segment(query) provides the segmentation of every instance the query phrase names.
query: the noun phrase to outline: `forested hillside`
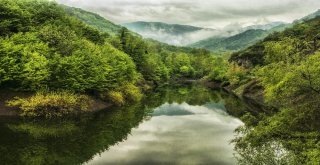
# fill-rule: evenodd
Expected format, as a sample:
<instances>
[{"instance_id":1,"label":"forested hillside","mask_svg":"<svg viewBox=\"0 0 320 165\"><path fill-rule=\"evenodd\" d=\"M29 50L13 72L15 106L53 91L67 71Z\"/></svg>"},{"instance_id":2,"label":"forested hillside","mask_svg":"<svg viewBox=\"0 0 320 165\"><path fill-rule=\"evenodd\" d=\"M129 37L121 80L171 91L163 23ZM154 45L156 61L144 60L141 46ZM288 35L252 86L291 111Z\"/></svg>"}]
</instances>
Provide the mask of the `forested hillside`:
<instances>
[{"instance_id":1,"label":"forested hillside","mask_svg":"<svg viewBox=\"0 0 320 165\"><path fill-rule=\"evenodd\" d=\"M305 22L299 23L284 31L271 34L262 41L244 50L233 54L230 60L234 65L243 69L243 74L248 75L243 77L236 86L241 86L246 90L244 96L251 92L259 92L263 94L265 103L269 106L277 109L278 112L261 114L259 116L245 115L242 120L246 122L246 126L238 130L239 136L235 139L236 149L239 153L238 157L241 164L255 164L259 163L274 164L271 162L276 162L280 164L318 164L320 161L320 115L319 111L320 105L319 101L320 97L320 55L319 51L320 45L320 16ZM259 83L252 83L254 81Z\"/></svg>"},{"instance_id":2,"label":"forested hillside","mask_svg":"<svg viewBox=\"0 0 320 165\"><path fill-rule=\"evenodd\" d=\"M50 155L52 160L77 156L71 152L65 155L49 141L49 148L57 152L45 152L47 145L41 138L45 137L58 143L69 137L69 133L63 134L62 139L57 137L62 128L66 128L66 132L70 131L73 138L68 140L74 146L80 145L85 137L94 142L103 139L102 145L96 145L84 159L69 159L75 162L82 162L90 159L95 152L98 156L109 146L126 139L132 128L142 121L149 112L138 110L158 107L161 104L169 106L170 100L179 100L179 107L172 103L172 109L191 106L182 102L192 97L194 107L185 114L190 115L197 111L197 120L188 120L182 123L199 122L201 127L181 127L194 129L213 126L201 122L201 120L226 120L226 124L244 124L225 112L234 112L246 124L236 130L238 134L234 140L236 155L239 164L318 165L320 160L320 22L319 11L300 20L291 25L280 25L270 29L252 29L230 37L210 38L193 46L207 49L190 48L173 46L150 39L145 39L141 36L96 14L45 0L0 0L0 110L8 108L29 119L37 117L47 119L58 118L90 111L100 105L123 106L135 102L140 103L132 109L125 107L113 117L108 115L85 117L69 126L65 120L60 128L59 124L48 129L39 124L23 124L19 126L11 126L6 123L0 125L11 132L1 139L6 140L8 136L15 135L20 145L24 143L24 136L33 139L28 144L29 148L13 151L17 148L10 148L11 143L0 148L6 157L13 158L8 152L19 152L20 159L29 162L45 162L45 156ZM195 81L221 88L230 92L229 104L224 104L229 100L209 89L194 88L197 92L193 92L185 88L177 89L173 84L191 83ZM145 94L151 89L167 85L171 84L172 92L164 91L147 98ZM228 61L223 57L218 56L208 50L221 52L234 51ZM177 25L178 30L187 31L195 31L202 30L195 27L182 27ZM84 127L85 136L75 137L78 127ZM183 137L165 142L172 150L171 141L175 142L184 138L186 132L181 132ZM167 123L181 122L182 116L169 117L177 119ZM102 134L96 134L91 127L96 127ZM147 105L137 102L144 97ZM93 125L84 126L80 124L89 123L94 120ZM251 106L259 106L259 109L250 110ZM111 130L115 130L117 138L113 137ZM44 144L35 146L33 140ZM202 153L215 150L204 150L199 146ZM158 129L158 123L149 128ZM226 130L219 127L218 131L222 133ZM34 156L38 151L42 157ZM202 114L202 108L209 113ZM240 112L240 108L249 110ZM166 139L169 133L164 131ZM75 150L81 153L87 150ZM174 34L179 32L171 29ZM193 154L192 146L189 152ZM235 93L242 98L235 97ZM119 123L126 126L119 127ZM159 134L152 129L154 134ZM221 146L219 141L218 150ZM232 106L232 111L228 107ZM170 127L175 129L180 127Z\"/></svg>"},{"instance_id":3,"label":"forested hillside","mask_svg":"<svg viewBox=\"0 0 320 165\"><path fill-rule=\"evenodd\" d=\"M19 106L25 116L52 116L72 113L75 109L87 110L92 100L88 95L118 105L122 105L126 102L138 100L142 96L141 91L151 87L166 84L169 80L184 79L197 79L205 77L211 77L211 79L221 79L222 70L226 67L224 62L207 51L199 49L180 48L144 39L136 34L114 24L97 15L77 9L59 5L54 2L32 0L28 1L20 0L15 1L7 0L0 0L1 11L0 34L0 88L13 90L34 92L38 94L26 99L18 99L8 103L12 106ZM38 108L50 111L50 115L45 112L38 113ZM43 102L39 100L53 100L57 102Z\"/></svg>"},{"instance_id":4,"label":"forested hillside","mask_svg":"<svg viewBox=\"0 0 320 165\"><path fill-rule=\"evenodd\" d=\"M102 32L103 32L107 33L111 35L115 35L118 34L118 33L121 28L121 26L115 24L110 21L109 21L97 14L93 13L77 8L61 5L61 7L63 7L67 13L68 14L77 18L88 25L92 26L93 27Z\"/></svg>"},{"instance_id":5,"label":"forested hillside","mask_svg":"<svg viewBox=\"0 0 320 165\"><path fill-rule=\"evenodd\" d=\"M214 37L204 40L198 42L190 45L191 47L208 49L209 50L215 52L227 52L240 50L247 47L252 45L262 39L268 35L268 31L259 29L251 29L236 35L229 37Z\"/></svg>"}]
</instances>

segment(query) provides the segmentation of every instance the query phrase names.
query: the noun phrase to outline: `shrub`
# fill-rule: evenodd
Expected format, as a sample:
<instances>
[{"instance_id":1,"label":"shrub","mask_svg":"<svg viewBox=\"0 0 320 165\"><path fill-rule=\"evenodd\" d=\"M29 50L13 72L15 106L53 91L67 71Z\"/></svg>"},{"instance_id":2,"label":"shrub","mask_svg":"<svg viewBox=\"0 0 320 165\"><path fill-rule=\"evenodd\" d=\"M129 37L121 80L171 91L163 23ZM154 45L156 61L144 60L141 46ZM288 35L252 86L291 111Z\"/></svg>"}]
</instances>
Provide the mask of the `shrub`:
<instances>
[{"instance_id":1,"label":"shrub","mask_svg":"<svg viewBox=\"0 0 320 165\"><path fill-rule=\"evenodd\" d=\"M70 114L76 114L81 112L88 111L91 106L93 101L87 96L83 95L76 94L65 91L60 92L39 92L32 96L28 98L16 98L13 100L7 102L8 106L15 107L19 107L22 116L33 117L45 117L49 118L54 117L58 117Z\"/></svg>"},{"instance_id":2,"label":"shrub","mask_svg":"<svg viewBox=\"0 0 320 165\"><path fill-rule=\"evenodd\" d=\"M125 99L122 93L117 91L111 91L107 93L107 96L109 100L113 103L118 106L121 106L125 104Z\"/></svg>"},{"instance_id":3,"label":"shrub","mask_svg":"<svg viewBox=\"0 0 320 165\"><path fill-rule=\"evenodd\" d=\"M239 85L243 83L247 79L248 71L243 67L233 63L231 63L229 68L226 74L227 77L229 81L232 85Z\"/></svg>"},{"instance_id":4,"label":"shrub","mask_svg":"<svg viewBox=\"0 0 320 165\"><path fill-rule=\"evenodd\" d=\"M137 101L141 100L141 99L143 96L139 88L136 86L132 84L128 84L124 86L123 85L122 90L127 100L132 101Z\"/></svg>"},{"instance_id":5,"label":"shrub","mask_svg":"<svg viewBox=\"0 0 320 165\"><path fill-rule=\"evenodd\" d=\"M99 95L102 100L113 103L117 106L122 106L129 102L135 102L140 101L143 96L143 95L141 92L140 88L139 88L133 84L129 83L127 83L122 86L111 90L109 91L100 92L100 94Z\"/></svg>"}]
</instances>

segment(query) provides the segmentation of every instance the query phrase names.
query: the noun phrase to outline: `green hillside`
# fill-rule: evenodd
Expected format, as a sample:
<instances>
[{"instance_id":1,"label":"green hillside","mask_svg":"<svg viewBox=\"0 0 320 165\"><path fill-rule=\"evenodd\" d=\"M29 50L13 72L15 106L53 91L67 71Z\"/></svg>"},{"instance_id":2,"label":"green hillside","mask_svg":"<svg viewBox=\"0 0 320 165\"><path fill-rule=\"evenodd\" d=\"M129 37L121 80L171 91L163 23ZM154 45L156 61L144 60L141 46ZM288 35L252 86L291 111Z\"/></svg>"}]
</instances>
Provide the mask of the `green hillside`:
<instances>
[{"instance_id":1,"label":"green hillside","mask_svg":"<svg viewBox=\"0 0 320 165\"><path fill-rule=\"evenodd\" d=\"M224 61L205 50L179 47L172 46L151 40L147 40L123 27L118 26L95 14L78 9L62 6L52 1L24 0L13 1L9 0L0 0L0 11L0 89L7 90L25 91L36 94L29 99L24 100L18 99L9 103L12 107L20 107L22 116L44 116L48 117L65 115L77 111L85 111L90 108L90 95L100 100L121 106L128 102L137 101L142 95L142 91L152 87L165 85L171 81L182 79L197 79L209 76L220 80L221 74L218 70L226 67ZM59 99L55 102L43 102L40 100L51 100ZM54 111L45 111L53 107ZM45 107L38 111L38 107ZM74 103L75 99L78 104Z\"/></svg>"},{"instance_id":2,"label":"green hillside","mask_svg":"<svg viewBox=\"0 0 320 165\"><path fill-rule=\"evenodd\" d=\"M268 35L268 31L257 29L251 29L239 34L229 37L220 37L222 38L216 37L210 38L190 45L191 47L202 48L207 49L214 52L221 52L236 51L247 47L253 44L262 39Z\"/></svg>"},{"instance_id":3,"label":"green hillside","mask_svg":"<svg viewBox=\"0 0 320 165\"><path fill-rule=\"evenodd\" d=\"M275 158L283 164L318 164L320 161L320 115L319 111L320 103L320 52L320 17L315 18L301 23L296 24L282 32L277 32L268 36L263 40L244 50L234 53L229 60L234 65L243 69L242 74L247 75L242 77L235 88L240 87L236 91L242 88L244 97L254 98L258 97L263 98L264 104L269 106L273 109L259 116L245 115L242 120L246 122L246 127L243 127L238 130L239 135L234 141L236 145L236 149L239 154L237 160L243 164L258 164L261 162L268 162ZM269 154L273 155L278 150L277 146L286 150L285 157L280 158L276 156L271 156L272 158L267 158Z\"/></svg>"},{"instance_id":4,"label":"green hillside","mask_svg":"<svg viewBox=\"0 0 320 165\"><path fill-rule=\"evenodd\" d=\"M243 32L233 36L229 37L212 37L195 43L188 45L191 47L198 48L202 48L215 52L234 52L248 47L254 44L263 39L270 34L274 32L279 32L283 31L287 28L291 27L295 24L302 23L318 16L320 16L320 10L319 10L315 12L295 21L291 24L281 23L283 22L277 22L269 24L262 26L256 25L248 27L250 29Z\"/></svg>"},{"instance_id":5,"label":"green hillside","mask_svg":"<svg viewBox=\"0 0 320 165\"><path fill-rule=\"evenodd\" d=\"M102 32L105 32L111 35L116 35L118 32L122 27L113 23L110 21L109 21L97 14L83 10L78 8L70 7L62 5L65 10L69 15L77 18L87 24L97 29Z\"/></svg>"},{"instance_id":6,"label":"green hillside","mask_svg":"<svg viewBox=\"0 0 320 165\"><path fill-rule=\"evenodd\" d=\"M248 66L264 65L266 63L265 59L265 55L266 43L276 42L282 39L292 39L293 44L291 49L301 52L311 54L318 50L317 41L316 43L315 37L318 37L320 31L317 28L319 27L318 23L319 21L319 17L302 23L295 24L292 28L289 28L280 33L278 32L272 34L267 37L262 41L248 48L233 54L230 60L235 61L241 65Z\"/></svg>"},{"instance_id":7,"label":"green hillside","mask_svg":"<svg viewBox=\"0 0 320 165\"><path fill-rule=\"evenodd\" d=\"M320 9L318 10L317 11L306 16L302 18L295 21L293 22L296 23L303 23L304 21L308 21L308 20L316 18L316 17L320 16Z\"/></svg>"}]
</instances>

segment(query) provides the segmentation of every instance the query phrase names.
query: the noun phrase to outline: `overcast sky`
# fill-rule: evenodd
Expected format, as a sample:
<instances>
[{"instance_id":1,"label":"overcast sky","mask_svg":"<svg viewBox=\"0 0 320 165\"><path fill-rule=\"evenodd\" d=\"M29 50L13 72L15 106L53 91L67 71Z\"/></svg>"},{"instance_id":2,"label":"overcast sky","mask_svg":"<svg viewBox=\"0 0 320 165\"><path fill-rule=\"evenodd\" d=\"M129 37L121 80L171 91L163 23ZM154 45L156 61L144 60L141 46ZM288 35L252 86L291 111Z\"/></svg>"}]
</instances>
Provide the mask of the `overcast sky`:
<instances>
[{"instance_id":1,"label":"overcast sky","mask_svg":"<svg viewBox=\"0 0 320 165\"><path fill-rule=\"evenodd\" d=\"M71 6L82 8L97 13L114 22L119 24L136 21L156 21L170 23L185 24L204 27L219 28L232 24L237 25L241 25L262 24L275 21L279 21L290 22L296 19L316 11L320 8L320 0L56 0L59 2Z\"/></svg>"}]
</instances>

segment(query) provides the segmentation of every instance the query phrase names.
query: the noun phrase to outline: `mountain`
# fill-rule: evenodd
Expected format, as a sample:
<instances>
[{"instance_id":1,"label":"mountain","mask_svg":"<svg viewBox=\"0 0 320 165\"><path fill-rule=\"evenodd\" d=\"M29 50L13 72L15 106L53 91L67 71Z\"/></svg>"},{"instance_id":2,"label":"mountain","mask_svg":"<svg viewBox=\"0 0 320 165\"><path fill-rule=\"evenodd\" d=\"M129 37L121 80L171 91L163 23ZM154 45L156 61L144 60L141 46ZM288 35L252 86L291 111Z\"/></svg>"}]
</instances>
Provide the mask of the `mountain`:
<instances>
[{"instance_id":1,"label":"mountain","mask_svg":"<svg viewBox=\"0 0 320 165\"><path fill-rule=\"evenodd\" d=\"M146 22L138 21L140 22L135 22L123 24L123 26L127 27L128 29L133 31L141 35L146 38L150 38L159 41L173 45L176 45L181 46L196 42L206 38L207 36L211 36L215 34L216 30L208 28L204 28L186 25L173 24L169 24L160 22Z\"/></svg>"},{"instance_id":2,"label":"mountain","mask_svg":"<svg viewBox=\"0 0 320 165\"><path fill-rule=\"evenodd\" d=\"M313 54L314 52L318 51L320 47L319 43L320 37L320 17L315 17L315 18L299 23L295 24L281 32L277 33L273 33L269 35L264 39L262 41L258 42L247 48L238 52L233 53L230 59L230 61L236 62L240 65L248 67L259 65L265 65L265 57L266 45L269 43L285 44L292 45L293 52L295 51L305 55Z\"/></svg>"},{"instance_id":3,"label":"mountain","mask_svg":"<svg viewBox=\"0 0 320 165\"><path fill-rule=\"evenodd\" d=\"M249 46L253 44L262 39L268 35L268 31L259 29L251 29L236 35L229 37L213 37L190 45L189 46L197 48L203 48L216 52L236 51Z\"/></svg>"},{"instance_id":4,"label":"mountain","mask_svg":"<svg viewBox=\"0 0 320 165\"><path fill-rule=\"evenodd\" d=\"M271 23L259 25L254 25L248 26L242 29L246 31L247 30L254 29L269 30L279 26L287 24L284 22L271 22Z\"/></svg>"},{"instance_id":5,"label":"mountain","mask_svg":"<svg viewBox=\"0 0 320 165\"><path fill-rule=\"evenodd\" d=\"M300 23L310 20L319 16L320 16L320 9L318 10L317 11L302 18L294 21L294 23Z\"/></svg>"},{"instance_id":6,"label":"mountain","mask_svg":"<svg viewBox=\"0 0 320 165\"><path fill-rule=\"evenodd\" d=\"M250 26L240 29L238 34L234 31L235 35L228 36L224 37L214 36L204 40L188 45L188 46L196 48L204 48L214 52L222 52L237 51L243 49L252 45L266 37L267 35L276 31L281 31L283 30L289 25L282 22L274 22L269 24L261 25L256 25Z\"/></svg>"},{"instance_id":7,"label":"mountain","mask_svg":"<svg viewBox=\"0 0 320 165\"><path fill-rule=\"evenodd\" d=\"M105 32L111 35L113 35L117 34L122 27L122 26L114 24L114 23L97 14L90 12L77 8L61 5L70 16L73 16L77 18L88 25L89 25L97 29L102 32Z\"/></svg>"}]
</instances>

